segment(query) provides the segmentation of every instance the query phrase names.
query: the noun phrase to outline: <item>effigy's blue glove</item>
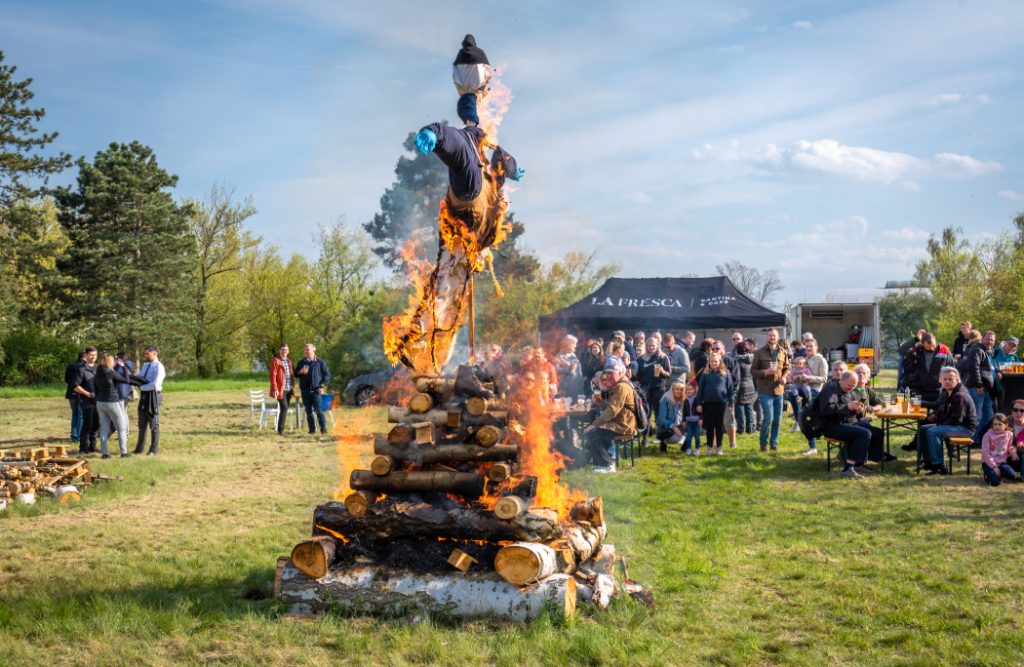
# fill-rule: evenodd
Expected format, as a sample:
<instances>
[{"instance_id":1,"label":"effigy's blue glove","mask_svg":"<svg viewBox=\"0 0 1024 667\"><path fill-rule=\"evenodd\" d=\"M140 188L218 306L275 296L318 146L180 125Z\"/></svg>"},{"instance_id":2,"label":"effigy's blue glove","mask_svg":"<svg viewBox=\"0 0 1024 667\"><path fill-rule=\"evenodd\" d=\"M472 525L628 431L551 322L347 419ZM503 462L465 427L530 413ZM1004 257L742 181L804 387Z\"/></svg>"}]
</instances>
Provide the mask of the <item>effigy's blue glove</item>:
<instances>
[{"instance_id":1,"label":"effigy's blue glove","mask_svg":"<svg viewBox=\"0 0 1024 667\"><path fill-rule=\"evenodd\" d=\"M525 170L521 168L517 168L514 173L510 176L511 180L517 181L521 180L522 176L525 174Z\"/></svg>"},{"instance_id":2,"label":"effigy's blue glove","mask_svg":"<svg viewBox=\"0 0 1024 667\"><path fill-rule=\"evenodd\" d=\"M428 129L423 129L415 136L415 146L422 154L426 155L434 151L438 140L437 135L432 131Z\"/></svg>"}]
</instances>

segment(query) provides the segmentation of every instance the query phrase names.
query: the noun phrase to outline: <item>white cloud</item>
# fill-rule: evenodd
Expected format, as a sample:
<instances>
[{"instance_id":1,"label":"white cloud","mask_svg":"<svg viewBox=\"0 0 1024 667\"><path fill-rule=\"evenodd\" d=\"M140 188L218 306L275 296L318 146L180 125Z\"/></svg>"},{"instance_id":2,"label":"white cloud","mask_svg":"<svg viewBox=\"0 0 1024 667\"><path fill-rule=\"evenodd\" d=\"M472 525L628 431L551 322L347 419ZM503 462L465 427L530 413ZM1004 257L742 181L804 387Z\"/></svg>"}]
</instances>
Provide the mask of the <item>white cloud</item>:
<instances>
[{"instance_id":1,"label":"white cloud","mask_svg":"<svg viewBox=\"0 0 1024 667\"><path fill-rule=\"evenodd\" d=\"M964 96L959 93L946 93L942 94L936 95L924 101L924 106L934 107L950 105L956 104L962 101Z\"/></svg>"},{"instance_id":2,"label":"white cloud","mask_svg":"<svg viewBox=\"0 0 1024 667\"><path fill-rule=\"evenodd\" d=\"M733 140L720 144L707 143L689 153L694 160L715 160L727 163L748 163L777 168L790 165L806 170L823 172L852 178L860 181L890 184L897 182L908 191L920 191L923 187L909 176L932 173L949 178L971 178L1000 171L1004 168L999 162L978 160L970 156L947 152L939 153L929 160L905 153L860 146L850 146L833 139L799 140L789 148L781 148L776 144L750 145Z\"/></svg>"},{"instance_id":3,"label":"white cloud","mask_svg":"<svg viewBox=\"0 0 1024 667\"><path fill-rule=\"evenodd\" d=\"M933 161L937 167L954 176L964 176L971 177L1000 171L1004 168L998 162L986 161L981 161L966 155L945 152L937 154Z\"/></svg>"},{"instance_id":4,"label":"white cloud","mask_svg":"<svg viewBox=\"0 0 1024 667\"><path fill-rule=\"evenodd\" d=\"M812 22L808 20L799 20L793 22L792 26L796 29L809 30L813 28Z\"/></svg>"},{"instance_id":5,"label":"white cloud","mask_svg":"<svg viewBox=\"0 0 1024 667\"><path fill-rule=\"evenodd\" d=\"M1000 198L1005 199L1011 201L1018 201L1023 197L1015 191L1011 190L1001 190L997 193Z\"/></svg>"},{"instance_id":6,"label":"white cloud","mask_svg":"<svg viewBox=\"0 0 1024 667\"><path fill-rule=\"evenodd\" d=\"M908 154L886 151L865 147L848 146L831 139L824 139L815 141L797 141L790 157L792 164L806 169L850 176L858 180L884 183L888 184L894 182L907 172L919 166L920 160Z\"/></svg>"},{"instance_id":7,"label":"white cloud","mask_svg":"<svg viewBox=\"0 0 1024 667\"><path fill-rule=\"evenodd\" d=\"M919 242L927 240L931 234L924 230L911 227L903 227L895 229L885 230L881 233L885 237L905 241Z\"/></svg>"}]
</instances>

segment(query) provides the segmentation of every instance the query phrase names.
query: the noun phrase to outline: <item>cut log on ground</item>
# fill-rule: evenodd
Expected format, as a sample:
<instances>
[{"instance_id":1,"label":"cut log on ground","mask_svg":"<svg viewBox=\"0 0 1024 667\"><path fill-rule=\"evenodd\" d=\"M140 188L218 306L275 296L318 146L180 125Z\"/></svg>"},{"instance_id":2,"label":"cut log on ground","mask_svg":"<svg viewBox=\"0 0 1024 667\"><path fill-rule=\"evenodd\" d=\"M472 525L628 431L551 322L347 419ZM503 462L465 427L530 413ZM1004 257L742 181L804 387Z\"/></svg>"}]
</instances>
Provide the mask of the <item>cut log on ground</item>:
<instances>
[{"instance_id":1,"label":"cut log on ground","mask_svg":"<svg viewBox=\"0 0 1024 667\"><path fill-rule=\"evenodd\" d=\"M374 454L391 457L396 462L408 461L420 465L430 465L435 463L505 461L516 460L520 451L516 446L503 445L486 448L476 445L466 444L396 447L383 438L376 438L374 445Z\"/></svg>"},{"instance_id":2,"label":"cut log on ground","mask_svg":"<svg viewBox=\"0 0 1024 667\"><path fill-rule=\"evenodd\" d=\"M556 551L547 545L542 544L518 542L504 547L499 551L494 561L495 571L508 582L520 586L532 583L547 578L556 572L557 566L557 558Z\"/></svg>"},{"instance_id":3,"label":"cut log on ground","mask_svg":"<svg viewBox=\"0 0 1024 667\"><path fill-rule=\"evenodd\" d=\"M480 572L420 575L407 570L396 570L384 566L368 565L333 569L320 579L311 579L291 564L286 564L281 574L281 599L290 606L291 614L302 615L322 614L328 608L338 608L347 612L383 616L398 616L423 611L459 618L479 618L495 616L509 621L525 621L539 616L550 605L560 616L571 617L576 609L576 583L572 576L557 574L524 589L504 581L493 572Z\"/></svg>"},{"instance_id":4,"label":"cut log on ground","mask_svg":"<svg viewBox=\"0 0 1024 667\"><path fill-rule=\"evenodd\" d=\"M483 492L485 476L475 473L424 471L394 471L386 475L381 476L365 470L353 470L350 476L350 485L352 489L378 491L393 493L400 492L432 492L449 493L471 498L479 497Z\"/></svg>"},{"instance_id":5,"label":"cut log on ground","mask_svg":"<svg viewBox=\"0 0 1024 667\"><path fill-rule=\"evenodd\" d=\"M314 524L349 537L358 536L370 539L424 538L428 539L447 538L496 542L509 541L546 542L558 539L561 535L556 512L540 508L524 511L511 520L500 520L487 510L464 507L445 508L422 502L402 502L389 499L369 506L365 515L361 518L352 516L342 503L332 502L320 505L314 510Z\"/></svg>"},{"instance_id":6,"label":"cut log on ground","mask_svg":"<svg viewBox=\"0 0 1024 667\"><path fill-rule=\"evenodd\" d=\"M299 543L292 549L291 560L296 567L308 576L316 579L325 575L334 560L338 541L333 536L325 535L318 535Z\"/></svg>"}]
</instances>

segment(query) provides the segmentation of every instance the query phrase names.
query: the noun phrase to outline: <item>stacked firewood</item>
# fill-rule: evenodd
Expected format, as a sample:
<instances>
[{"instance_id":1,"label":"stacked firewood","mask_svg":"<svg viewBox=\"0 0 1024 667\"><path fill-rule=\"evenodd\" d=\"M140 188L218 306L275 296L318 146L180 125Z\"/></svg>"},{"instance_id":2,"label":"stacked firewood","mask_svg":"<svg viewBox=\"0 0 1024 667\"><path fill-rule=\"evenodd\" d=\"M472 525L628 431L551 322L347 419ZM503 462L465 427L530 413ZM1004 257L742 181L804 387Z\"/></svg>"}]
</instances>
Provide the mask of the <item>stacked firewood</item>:
<instances>
[{"instance_id":1,"label":"stacked firewood","mask_svg":"<svg viewBox=\"0 0 1024 667\"><path fill-rule=\"evenodd\" d=\"M10 500L28 504L34 503L36 496L42 494L55 498L62 503L80 499L79 489L92 483L93 478L88 461L68 457L65 445L58 445L0 450L0 505L5 506Z\"/></svg>"},{"instance_id":2,"label":"stacked firewood","mask_svg":"<svg viewBox=\"0 0 1024 667\"><path fill-rule=\"evenodd\" d=\"M463 618L493 614L512 619L529 619L551 604L567 615L574 612L578 600L606 606L617 587L612 575L615 547L603 543L606 531L600 497L577 503L560 519L558 508L534 506L537 479L521 473L518 464L523 432L510 417L507 402L476 366L463 365L454 378L420 378L414 381L417 392L404 407L389 408L390 432L376 437L370 470L352 470L349 480L352 491L342 502L323 503L314 510L312 537L299 543L281 567L276 589L296 614L319 613L331 605L362 613L395 614L425 609Z\"/></svg>"}]
</instances>

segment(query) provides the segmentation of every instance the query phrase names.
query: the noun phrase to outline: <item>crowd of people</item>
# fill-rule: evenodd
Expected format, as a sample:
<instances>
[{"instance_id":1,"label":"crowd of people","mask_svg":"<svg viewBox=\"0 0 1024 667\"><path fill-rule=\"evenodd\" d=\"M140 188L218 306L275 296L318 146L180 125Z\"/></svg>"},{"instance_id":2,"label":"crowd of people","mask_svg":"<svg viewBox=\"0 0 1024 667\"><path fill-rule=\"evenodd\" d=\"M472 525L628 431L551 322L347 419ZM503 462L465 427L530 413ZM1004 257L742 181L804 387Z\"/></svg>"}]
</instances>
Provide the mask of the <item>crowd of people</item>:
<instances>
[{"instance_id":1,"label":"crowd of people","mask_svg":"<svg viewBox=\"0 0 1024 667\"><path fill-rule=\"evenodd\" d=\"M514 364L497 344L487 347L483 367L507 389L528 386L541 392L542 400L592 400L591 421L585 430L589 457L601 473L614 471L615 440L637 434L640 410L650 415L650 431L662 451L675 444L686 455L722 455L725 449L736 447L739 434L756 434L761 451L777 451L786 405L793 417L792 431L800 431L801 415L818 422L817 435L843 443L842 478L859 478L874 472L871 464L896 460L885 448L884 432L872 419L888 405L872 386L872 369L863 363L850 367L841 359L829 364L812 332L804 332L798 340L784 341L776 329L768 329L762 346L740 332L732 332L728 340L698 339L694 333L613 332L608 340L596 337L582 341L569 334L561 340L557 353L549 357L541 347L526 347ZM1019 362L1017 338L1011 336L997 346L995 332L977 332L965 321L952 351L924 329L901 347L897 390L918 396L928 415L905 450L917 451L928 474L949 474L944 461L944 444L949 437L970 437L981 451L985 479L992 484L1019 477L1024 450L1024 399L1005 406L1002 365ZM817 454L818 437L807 437L806 456Z\"/></svg>"},{"instance_id":2,"label":"crowd of people","mask_svg":"<svg viewBox=\"0 0 1024 667\"><path fill-rule=\"evenodd\" d=\"M133 363L122 353L100 355L96 347L89 346L80 352L76 361L68 365L65 371L66 398L71 410L71 440L79 443L79 454L97 453L97 438L102 459L109 458L108 441L111 434L116 433L121 457L126 458L133 454L128 451L129 425L128 403L135 401L138 393L137 422L138 433L134 454L143 454L148 434L150 441L148 455L155 456L159 447L161 395L166 372L159 358L159 349L155 346L145 347L144 362L136 375Z\"/></svg>"}]
</instances>

